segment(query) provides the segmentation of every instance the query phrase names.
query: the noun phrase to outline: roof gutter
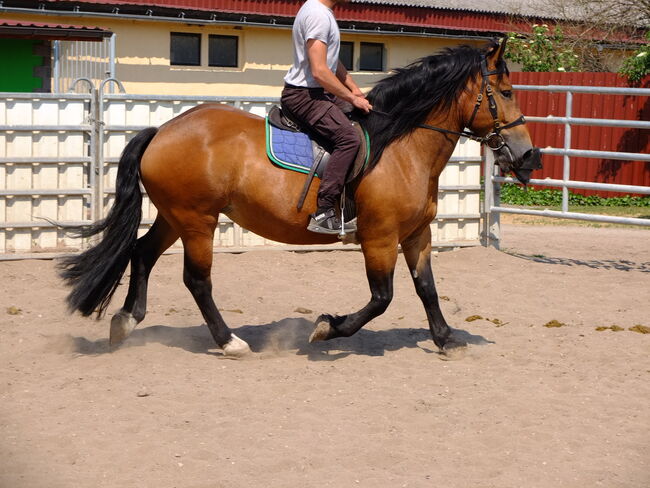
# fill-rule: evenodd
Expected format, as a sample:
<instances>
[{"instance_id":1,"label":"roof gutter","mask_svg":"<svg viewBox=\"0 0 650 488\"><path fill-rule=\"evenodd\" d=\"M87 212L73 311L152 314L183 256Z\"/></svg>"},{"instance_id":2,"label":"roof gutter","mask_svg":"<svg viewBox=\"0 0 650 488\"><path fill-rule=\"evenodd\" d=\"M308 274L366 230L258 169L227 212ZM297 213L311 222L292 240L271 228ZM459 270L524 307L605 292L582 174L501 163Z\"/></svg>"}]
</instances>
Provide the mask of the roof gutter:
<instances>
[{"instance_id":1,"label":"roof gutter","mask_svg":"<svg viewBox=\"0 0 650 488\"><path fill-rule=\"evenodd\" d=\"M68 29L66 28L60 29L48 27L24 27L0 26L0 37L7 36L14 38L47 39L63 39L78 40L100 42L103 38L110 37L113 33L106 31L101 32L85 31L74 29Z\"/></svg>"}]
</instances>

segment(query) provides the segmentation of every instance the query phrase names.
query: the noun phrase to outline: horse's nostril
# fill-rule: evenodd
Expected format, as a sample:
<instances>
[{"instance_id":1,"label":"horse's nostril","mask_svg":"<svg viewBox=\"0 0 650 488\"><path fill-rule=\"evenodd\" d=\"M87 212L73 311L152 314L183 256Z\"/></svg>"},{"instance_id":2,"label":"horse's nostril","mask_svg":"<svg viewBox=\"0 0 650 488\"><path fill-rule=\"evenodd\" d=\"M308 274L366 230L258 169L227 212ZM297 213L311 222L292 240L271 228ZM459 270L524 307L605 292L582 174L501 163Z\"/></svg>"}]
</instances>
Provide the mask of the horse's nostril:
<instances>
[{"instance_id":1,"label":"horse's nostril","mask_svg":"<svg viewBox=\"0 0 650 488\"><path fill-rule=\"evenodd\" d=\"M521 159L521 164L520 168L530 170L542 169L541 152L539 148L533 147L524 153Z\"/></svg>"}]
</instances>

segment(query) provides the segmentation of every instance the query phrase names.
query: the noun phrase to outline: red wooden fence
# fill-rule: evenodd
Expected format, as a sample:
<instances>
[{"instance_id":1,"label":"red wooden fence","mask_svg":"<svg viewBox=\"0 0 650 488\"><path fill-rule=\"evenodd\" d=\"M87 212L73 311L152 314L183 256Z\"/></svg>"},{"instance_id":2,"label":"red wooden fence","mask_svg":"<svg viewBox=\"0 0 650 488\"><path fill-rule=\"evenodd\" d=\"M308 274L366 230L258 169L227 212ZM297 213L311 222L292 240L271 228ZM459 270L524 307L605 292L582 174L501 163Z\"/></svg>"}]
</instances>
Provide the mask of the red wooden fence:
<instances>
[{"instance_id":1,"label":"red wooden fence","mask_svg":"<svg viewBox=\"0 0 650 488\"><path fill-rule=\"evenodd\" d=\"M648 153L650 146L650 130L606 127L571 125L571 149ZM571 157L570 180L650 186L650 162L582 158ZM650 121L650 97L573 93L573 117ZM628 87L626 80L614 73L558 73L514 72L509 76L513 84L524 85L562 85ZM527 116L565 116L566 94L556 93L517 91L516 96L523 113ZM535 146L542 147L564 148L564 126L559 124L533 123L527 122ZM533 173L533 178L546 178L563 179L563 160L561 156L543 155L544 168ZM585 195L618 196L619 193L571 189L571 191ZM642 87L650 87L650 80L646 80Z\"/></svg>"}]
</instances>

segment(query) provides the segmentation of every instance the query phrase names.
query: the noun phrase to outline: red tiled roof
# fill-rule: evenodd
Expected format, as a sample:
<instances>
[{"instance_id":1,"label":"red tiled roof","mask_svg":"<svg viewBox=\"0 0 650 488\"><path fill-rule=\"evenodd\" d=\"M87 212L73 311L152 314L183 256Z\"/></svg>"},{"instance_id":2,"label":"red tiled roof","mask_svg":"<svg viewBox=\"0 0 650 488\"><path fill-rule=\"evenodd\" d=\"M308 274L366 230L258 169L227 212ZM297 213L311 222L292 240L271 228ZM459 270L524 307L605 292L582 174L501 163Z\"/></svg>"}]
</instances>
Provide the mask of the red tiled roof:
<instances>
[{"instance_id":1,"label":"red tiled roof","mask_svg":"<svg viewBox=\"0 0 650 488\"><path fill-rule=\"evenodd\" d=\"M70 25L54 23L43 23L0 18L0 37L22 38L45 39L86 40L100 40L113 34L109 31L98 27L90 26Z\"/></svg>"}]
</instances>

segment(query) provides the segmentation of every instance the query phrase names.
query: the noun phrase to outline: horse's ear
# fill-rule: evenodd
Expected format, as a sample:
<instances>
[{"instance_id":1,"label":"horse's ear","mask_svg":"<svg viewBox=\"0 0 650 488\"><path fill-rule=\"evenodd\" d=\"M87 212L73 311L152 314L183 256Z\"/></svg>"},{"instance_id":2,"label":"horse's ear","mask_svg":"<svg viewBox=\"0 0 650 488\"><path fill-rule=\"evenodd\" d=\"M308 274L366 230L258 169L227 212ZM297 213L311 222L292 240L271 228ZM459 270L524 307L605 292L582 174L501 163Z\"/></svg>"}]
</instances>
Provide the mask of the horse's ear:
<instances>
[{"instance_id":1,"label":"horse's ear","mask_svg":"<svg viewBox=\"0 0 650 488\"><path fill-rule=\"evenodd\" d=\"M497 62L502 60L504 56L506 47L507 40L508 38L507 37L503 37L500 43L500 45L498 49Z\"/></svg>"},{"instance_id":2,"label":"horse's ear","mask_svg":"<svg viewBox=\"0 0 650 488\"><path fill-rule=\"evenodd\" d=\"M491 44L488 48L486 53L489 58L493 58L496 64L502 59L505 52L507 37L502 37L501 41L494 39Z\"/></svg>"}]
</instances>

